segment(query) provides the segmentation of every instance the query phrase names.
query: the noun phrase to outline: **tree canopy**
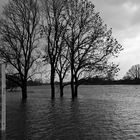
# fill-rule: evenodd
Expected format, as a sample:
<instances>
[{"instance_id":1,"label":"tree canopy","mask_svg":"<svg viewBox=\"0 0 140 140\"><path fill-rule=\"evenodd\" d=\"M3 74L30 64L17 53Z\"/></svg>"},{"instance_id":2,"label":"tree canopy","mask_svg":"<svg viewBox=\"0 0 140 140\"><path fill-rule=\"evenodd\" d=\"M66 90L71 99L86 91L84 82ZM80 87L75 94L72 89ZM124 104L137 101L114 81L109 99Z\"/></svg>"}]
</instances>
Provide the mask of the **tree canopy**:
<instances>
[{"instance_id":1,"label":"tree canopy","mask_svg":"<svg viewBox=\"0 0 140 140\"><path fill-rule=\"evenodd\" d=\"M38 26L40 19L39 11L39 7L37 1L38 0L10 0L8 4L5 5L2 18L0 20L0 55L1 57L4 61L12 66L13 72L16 77L18 77L18 81L17 79L16 82L22 89L22 99L27 98L27 81L28 79L32 74L33 69L31 69L39 57L40 55L38 47L39 35L39 31L40 33Z\"/></svg>"}]
</instances>

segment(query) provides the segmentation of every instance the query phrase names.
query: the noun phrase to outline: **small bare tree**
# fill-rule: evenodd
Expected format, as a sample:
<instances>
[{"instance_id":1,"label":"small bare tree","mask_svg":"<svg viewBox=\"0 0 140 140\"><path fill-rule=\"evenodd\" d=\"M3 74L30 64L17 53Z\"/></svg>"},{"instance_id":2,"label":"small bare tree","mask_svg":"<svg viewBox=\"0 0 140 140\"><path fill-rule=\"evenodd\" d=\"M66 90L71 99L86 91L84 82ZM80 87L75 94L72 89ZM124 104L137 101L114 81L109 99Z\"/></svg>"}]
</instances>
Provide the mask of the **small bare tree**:
<instances>
[{"instance_id":1,"label":"small bare tree","mask_svg":"<svg viewBox=\"0 0 140 140\"><path fill-rule=\"evenodd\" d=\"M133 65L128 71L126 74L125 78L128 78L129 80L129 78L133 80L137 80L140 79L140 64L136 64L138 65Z\"/></svg>"},{"instance_id":2,"label":"small bare tree","mask_svg":"<svg viewBox=\"0 0 140 140\"><path fill-rule=\"evenodd\" d=\"M49 62L51 69L50 79L51 87L51 97L54 98L55 96L55 88L54 83L56 71L56 68L58 64L58 60L60 55L62 51L63 43L63 36L66 30L65 29L66 24L64 20L63 19L64 13L65 15L64 6L64 0L42 0L43 13L42 22L43 20L42 27L44 33L44 37L46 42L45 53L46 51L45 60Z\"/></svg>"},{"instance_id":3,"label":"small bare tree","mask_svg":"<svg viewBox=\"0 0 140 140\"><path fill-rule=\"evenodd\" d=\"M117 73L118 73L120 69L119 70L119 65L112 63L108 63L110 64L106 65L106 68L105 66L103 71L101 71L101 73L102 77L107 80L111 81L114 80L117 75Z\"/></svg>"},{"instance_id":4,"label":"small bare tree","mask_svg":"<svg viewBox=\"0 0 140 140\"><path fill-rule=\"evenodd\" d=\"M10 0L8 4L6 5L5 6L3 12L3 16L0 20L0 56L9 64L14 68L14 72L18 79L18 85L21 87L22 91L22 99L26 99L27 97L27 80L34 73L30 72L35 70L31 69L32 67L40 56L40 51L38 50L39 34L39 30L38 26L40 18L39 11L39 7L37 1L38 0Z\"/></svg>"},{"instance_id":5,"label":"small bare tree","mask_svg":"<svg viewBox=\"0 0 140 140\"><path fill-rule=\"evenodd\" d=\"M60 94L60 97L63 97L63 90L66 85L68 85L68 82L67 84L65 83L64 85L64 80L65 80L68 75L69 77L70 65L68 58L69 53L68 48L68 46L67 48L65 43L64 46L63 46L60 54L59 57L57 64L56 71L58 75L59 79Z\"/></svg>"}]
</instances>

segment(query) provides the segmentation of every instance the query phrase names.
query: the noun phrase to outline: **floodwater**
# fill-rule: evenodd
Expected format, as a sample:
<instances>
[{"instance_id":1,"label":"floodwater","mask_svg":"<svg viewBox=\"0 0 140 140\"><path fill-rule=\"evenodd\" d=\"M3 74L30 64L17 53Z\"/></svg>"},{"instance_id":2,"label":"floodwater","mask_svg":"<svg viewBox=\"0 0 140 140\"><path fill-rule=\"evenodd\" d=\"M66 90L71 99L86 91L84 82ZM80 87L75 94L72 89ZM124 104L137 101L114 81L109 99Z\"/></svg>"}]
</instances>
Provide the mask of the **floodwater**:
<instances>
[{"instance_id":1,"label":"floodwater","mask_svg":"<svg viewBox=\"0 0 140 140\"><path fill-rule=\"evenodd\" d=\"M20 99L20 92L7 93L7 123L6 140L139 140L140 138L140 85L110 85L112 86L104 85L85 85L79 87L79 97L75 101L71 100L70 89L69 87L65 88L65 95L63 99L60 99L58 92L56 99L52 101L50 98L50 89L48 86L36 87L29 87L29 96L27 102L22 102Z\"/></svg>"}]
</instances>

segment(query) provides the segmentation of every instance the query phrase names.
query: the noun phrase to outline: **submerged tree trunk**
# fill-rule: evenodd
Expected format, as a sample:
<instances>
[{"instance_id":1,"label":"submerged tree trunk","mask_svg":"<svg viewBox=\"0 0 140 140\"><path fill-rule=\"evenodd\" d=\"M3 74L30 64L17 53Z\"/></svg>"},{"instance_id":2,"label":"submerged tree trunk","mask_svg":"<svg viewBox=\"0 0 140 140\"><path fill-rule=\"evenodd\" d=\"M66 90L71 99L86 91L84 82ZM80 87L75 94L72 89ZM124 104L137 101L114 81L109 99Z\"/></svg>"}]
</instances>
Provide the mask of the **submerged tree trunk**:
<instances>
[{"instance_id":1,"label":"submerged tree trunk","mask_svg":"<svg viewBox=\"0 0 140 140\"><path fill-rule=\"evenodd\" d=\"M74 90L74 79L72 74L71 79L71 94L73 99L75 97L74 93L75 95Z\"/></svg>"},{"instance_id":2,"label":"submerged tree trunk","mask_svg":"<svg viewBox=\"0 0 140 140\"><path fill-rule=\"evenodd\" d=\"M75 97L79 96L78 95L78 85L75 85Z\"/></svg>"},{"instance_id":3,"label":"submerged tree trunk","mask_svg":"<svg viewBox=\"0 0 140 140\"><path fill-rule=\"evenodd\" d=\"M63 88L64 88L62 79L60 79L60 86L59 84L60 90L60 97L63 97L64 91L63 93Z\"/></svg>"},{"instance_id":4,"label":"submerged tree trunk","mask_svg":"<svg viewBox=\"0 0 140 140\"><path fill-rule=\"evenodd\" d=\"M60 97L63 97L64 93L63 88L65 87L61 86L60 87Z\"/></svg>"},{"instance_id":5,"label":"submerged tree trunk","mask_svg":"<svg viewBox=\"0 0 140 140\"><path fill-rule=\"evenodd\" d=\"M73 63L71 66L71 95L74 100L74 80L73 67Z\"/></svg>"},{"instance_id":6,"label":"submerged tree trunk","mask_svg":"<svg viewBox=\"0 0 140 140\"><path fill-rule=\"evenodd\" d=\"M79 87L78 83L78 80L75 76L75 97L79 96L78 95L78 85Z\"/></svg>"},{"instance_id":7,"label":"submerged tree trunk","mask_svg":"<svg viewBox=\"0 0 140 140\"><path fill-rule=\"evenodd\" d=\"M72 98L73 100L75 96L75 92L74 89L75 91L74 86L74 73L75 75L74 70L74 61L75 63L74 56L74 44L72 42L71 55L71 92Z\"/></svg>"},{"instance_id":8,"label":"submerged tree trunk","mask_svg":"<svg viewBox=\"0 0 140 140\"><path fill-rule=\"evenodd\" d=\"M55 76L55 69L51 67L51 98L54 99L55 97L55 82L54 84Z\"/></svg>"},{"instance_id":9,"label":"submerged tree trunk","mask_svg":"<svg viewBox=\"0 0 140 140\"><path fill-rule=\"evenodd\" d=\"M22 84L21 88L22 90L22 100L26 100L27 98L27 81L24 81Z\"/></svg>"}]
</instances>

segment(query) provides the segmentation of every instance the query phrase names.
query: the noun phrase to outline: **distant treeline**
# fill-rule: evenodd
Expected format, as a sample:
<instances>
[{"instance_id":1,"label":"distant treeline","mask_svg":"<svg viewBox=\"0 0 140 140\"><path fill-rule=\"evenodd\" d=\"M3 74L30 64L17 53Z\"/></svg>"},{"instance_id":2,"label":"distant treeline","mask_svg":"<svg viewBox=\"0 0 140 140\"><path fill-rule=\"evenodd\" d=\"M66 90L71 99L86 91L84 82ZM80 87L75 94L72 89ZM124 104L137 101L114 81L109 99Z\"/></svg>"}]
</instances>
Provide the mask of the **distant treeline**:
<instances>
[{"instance_id":1,"label":"distant treeline","mask_svg":"<svg viewBox=\"0 0 140 140\"><path fill-rule=\"evenodd\" d=\"M113 84L111 85L116 85L119 84L117 85L124 84L140 84L140 79L126 79L114 80L110 80L102 78L90 78L86 79L82 79L78 82L84 85L108 85Z\"/></svg>"},{"instance_id":2,"label":"distant treeline","mask_svg":"<svg viewBox=\"0 0 140 140\"><path fill-rule=\"evenodd\" d=\"M94 78L90 78L84 79L79 80L78 83L80 85L136 85L140 84L140 79L128 79L112 80L103 78L95 77ZM17 84L14 82L7 76L6 84L6 88L10 90L11 91L12 91L18 87L19 87L18 84ZM44 83L40 80L38 79L34 79L36 80L28 80L27 85L30 86L37 86L46 85L50 85L50 83ZM70 85L70 82L66 82L65 81L64 86ZM55 82L55 85L59 85L59 82Z\"/></svg>"},{"instance_id":3,"label":"distant treeline","mask_svg":"<svg viewBox=\"0 0 140 140\"><path fill-rule=\"evenodd\" d=\"M6 89L10 89L8 90L12 91L18 87L19 87L19 83L21 83L17 80L19 79L14 75L6 75ZM40 86L44 84L40 79L36 79L34 80L28 80L27 82L27 86Z\"/></svg>"}]
</instances>

